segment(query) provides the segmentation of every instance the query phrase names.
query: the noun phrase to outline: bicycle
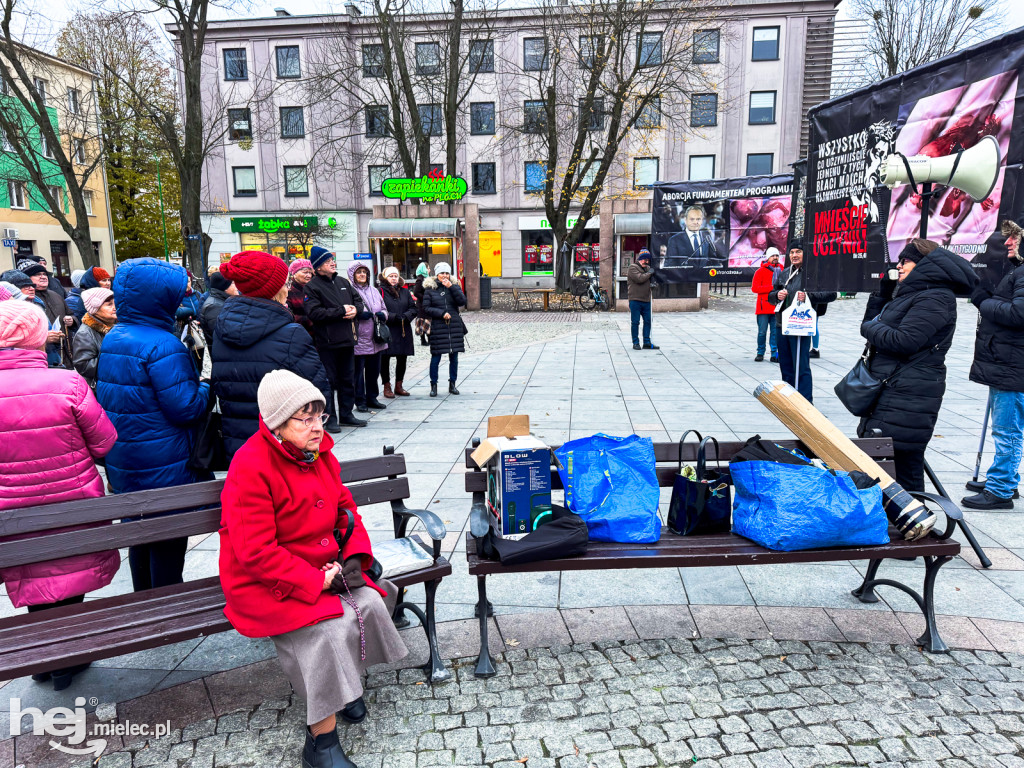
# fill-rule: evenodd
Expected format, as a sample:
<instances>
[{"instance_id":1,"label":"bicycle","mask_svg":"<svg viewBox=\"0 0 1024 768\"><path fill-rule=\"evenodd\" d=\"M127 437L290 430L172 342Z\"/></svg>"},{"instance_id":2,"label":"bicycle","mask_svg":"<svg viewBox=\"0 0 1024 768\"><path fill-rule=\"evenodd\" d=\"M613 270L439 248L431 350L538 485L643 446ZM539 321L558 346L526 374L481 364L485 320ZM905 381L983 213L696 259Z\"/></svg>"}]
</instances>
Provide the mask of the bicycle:
<instances>
[{"instance_id":1,"label":"bicycle","mask_svg":"<svg viewBox=\"0 0 1024 768\"><path fill-rule=\"evenodd\" d=\"M599 283L596 277L573 277L573 293L583 310L592 310L596 308L606 312L611 309L609 296L607 290L600 288Z\"/></svg>"}]
</instances>

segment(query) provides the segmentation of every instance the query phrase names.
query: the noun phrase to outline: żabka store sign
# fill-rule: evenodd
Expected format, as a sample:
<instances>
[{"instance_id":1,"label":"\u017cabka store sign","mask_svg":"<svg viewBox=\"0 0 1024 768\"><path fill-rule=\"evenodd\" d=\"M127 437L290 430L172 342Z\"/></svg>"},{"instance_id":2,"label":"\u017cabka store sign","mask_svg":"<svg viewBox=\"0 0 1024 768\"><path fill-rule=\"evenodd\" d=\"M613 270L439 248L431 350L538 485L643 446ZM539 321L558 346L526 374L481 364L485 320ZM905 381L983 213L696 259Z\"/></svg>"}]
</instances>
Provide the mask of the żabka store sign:
<instances>
[{"instance_id":1,"label":"\u017cabka store sign","mask_svg":"<svg viewBox=\"0 0 1024 768\"><path fill-rule=\"evenodd\" d=\"M426 175L420 178L394 178L386 179L382 185L382 194L388 198L405 200L409 198L418 198L424 201L460 201L467 192L468 186L464 178L448 175L442 176L439 171L433 171L430 175Z\"/></svg>"}]
</instances>

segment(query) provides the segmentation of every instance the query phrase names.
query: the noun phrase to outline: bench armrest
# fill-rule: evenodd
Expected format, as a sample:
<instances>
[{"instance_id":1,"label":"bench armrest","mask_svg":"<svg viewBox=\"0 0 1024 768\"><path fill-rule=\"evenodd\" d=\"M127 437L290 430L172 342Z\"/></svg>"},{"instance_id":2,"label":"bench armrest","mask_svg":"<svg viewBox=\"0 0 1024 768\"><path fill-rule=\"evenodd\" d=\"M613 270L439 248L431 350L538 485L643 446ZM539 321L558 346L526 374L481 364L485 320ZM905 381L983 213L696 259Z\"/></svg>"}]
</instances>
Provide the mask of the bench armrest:
<instances>
[{"instance_id":1,"label":"bench armrest","mask_svg":"<svg viewBox=\"0 0 1024 768\"><path fill-rule=\"evenodd\" d=\"M491 527L490 515L487 508L483 493L479 492L473 492L473 501L470 514L470 532L474 538L480 539L486 536Z\"/></svg>"},{"instance_id":2,"label":"bench armrest","mask_svg":"<svg viewBox=\"0 0 1024 768\"><path fill-rule=\"evenodd\" d=\"M945 540L951 537L958 523L963 520L963 513L956 504L949 499L941 496L925 492L920 492L910 491L909 494L918 500L931 502L940 508L946 517L946 530L942 533L933 533L937 538Z\"/></svg>"},{"instance_id":3,"label":"bench armrest","mask_svg":"<svg viewBox=\"0 0 1024 768\"><path fill-rule=\"evenodd\" d=\"M445 524L436 514L428 510L407 508L402 501L392 501L392 510L395 534L395 538L401 538L406 536L409 523L413 519L418 519L422 524L426 533L434 541L434 552L435 560L440 554L440 546L447 533Z\"/></svg>"}]
</instances>

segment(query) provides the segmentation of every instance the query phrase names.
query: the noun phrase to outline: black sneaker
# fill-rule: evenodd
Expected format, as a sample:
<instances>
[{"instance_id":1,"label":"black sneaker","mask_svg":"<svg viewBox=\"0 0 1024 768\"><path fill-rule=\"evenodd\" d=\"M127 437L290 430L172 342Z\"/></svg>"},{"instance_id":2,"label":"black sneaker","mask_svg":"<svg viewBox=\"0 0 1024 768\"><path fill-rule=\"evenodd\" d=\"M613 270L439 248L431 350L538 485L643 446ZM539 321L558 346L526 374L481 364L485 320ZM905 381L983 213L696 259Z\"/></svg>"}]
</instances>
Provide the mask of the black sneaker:
<instances>
[{"instance_id":1,"label":"black sneaker","mask_svg":"<svg viewBox=\"0 0 1024 768\"><path fill-rule=\"evenodd\" d=\"M634 343L633 345L633 349L635 350L639 350L642 349L641 345L637 343Z\"/></svg>"},{"instance_id":2,"label":"black sneaker","mask_svg":"<svg viewBox=\"0 0 1024 768\"><path fill-rule=\"evenodd\" d=\"M661 348L657 345L652 344L654 343L643 344L643 349L657 350Z\"/></svg>"},{"instance_id":3,"label":"black sneaker","mask_svg":"<svg viewBox=\"0 0 1024 768\"><path fill-rule=\"evenodd\" d=\"M773 363L777 363L779 362L778 355L776 354L772 354L770 358L769 362Z\"/></svg>"},{"instance_id":4,"label":"black sneaker","mask_svg":"<svg viewBox=\"0 0 1024 768\"><path fill-rule=\"evenodd\" d=\"M328 433L336 434L341 432L341 428L337 419L333 415L329 417L324 426L325 431L330 432Z\"/></svg>"},{"instance_id":5,"label":"black sneaker","mask_svg":"<svg viewBox=\"0 0 1024 768\"><path fill-rule=\"evenodd\" d=\"M809 352L809 357L812 358L820 358L820 353L818 349L812 348Z\"/></svg>"},{"instance_id":6,"label":"black sneaker","mask_svg":"<svg viewBox=\"0 0 1024 768\"><path fill-rule=\"evenodd\" d=\"M961 501L962 506L971 509L986 510L1014 509L1013 500L1009 498L1001 498L996 496L987 490L983 490L982 492L973 496L964 497Z\"/></svg>"},{"instance_id":7,"label":"black sneaker","mask_svg":"<svg viewBox=\"0 0 1024 768\"><path fill-rule=\"evenodd\" d=\"M355 411L362 413L368 413L371 411L370 410L367 406L363 405L359 405L355 406Z\"/></svg>"},{"instance_id":8,"label":"black sneaker","mask_svg":"<svg viewBox=\"0 0 1024 768\"><path fill-rule=\"evenodd\" d=\"M381 410L386 409L386 405L378 400L380 399L375 399L367 403L368 408L371 409Z\"/></svg>"},{"instance_id":9,"label":"black sneaker","mask_svg":"<svg viewBox=\"0 0 1024 768\"><path fill-rule=\"evenodd\" d=\"M764 361L764 355L762 354L757 354L754 359L755 362L760 362Z\"/></svg>"},{"instance_id":10,"label":"black sneaker","mask_svg":"<svg viewBox=\"0 0 1024 768\"><path fill-rule=\"evenodd\" d=\"M341 425L353 427L367 427L367 421L359 419L351 415L338 420Z\"/></svg>"},{"instance_id":11,"label":"black sneaker","mask_svg":"<svg viewBox=\"0 0 1024 768\"><path fill-rule=\"evenodd\" d=\"M977 493L984 491L986 484L986 480L973 480L967 482L965 486L967 490ZM1012 494L1012 499L1016 500L1020 498L1019 489L1015 488Z\"/></svg>"}]
</instances>

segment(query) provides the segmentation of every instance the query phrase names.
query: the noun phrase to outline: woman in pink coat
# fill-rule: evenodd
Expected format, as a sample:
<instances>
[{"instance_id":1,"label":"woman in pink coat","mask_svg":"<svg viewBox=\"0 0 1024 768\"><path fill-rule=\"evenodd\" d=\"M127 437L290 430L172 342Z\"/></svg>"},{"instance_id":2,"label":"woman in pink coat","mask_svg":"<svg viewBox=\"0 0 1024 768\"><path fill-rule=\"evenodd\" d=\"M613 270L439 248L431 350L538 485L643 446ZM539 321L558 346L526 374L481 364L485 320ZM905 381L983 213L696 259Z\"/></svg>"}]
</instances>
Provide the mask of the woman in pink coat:
<instances>
[{"instance_id":1,"label":"woman in pink coat","mask_svg":"<svg viewBox=\"0 0 1024 768\"><path fill-rule=\"evenodd\" d=\"M84 379L76 371L48 367L45 351L47 335L47 319L39 308L25 301L0 301L0 433L5 437L0 442L0 522L18 515L10 510L105 495L103 483L94 462L107 454L118 435ZM28 607L29 612L83 602L85 593L108 585L120 566L119 553L115 550L2 569L0 574L14 607ZM84 665L52 672L54 690L62 690L71 684L73 676L88 666ZM52 673L32 676L38 681L50 680Z\"/></svg>"}]
</instances>

